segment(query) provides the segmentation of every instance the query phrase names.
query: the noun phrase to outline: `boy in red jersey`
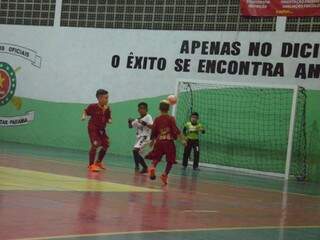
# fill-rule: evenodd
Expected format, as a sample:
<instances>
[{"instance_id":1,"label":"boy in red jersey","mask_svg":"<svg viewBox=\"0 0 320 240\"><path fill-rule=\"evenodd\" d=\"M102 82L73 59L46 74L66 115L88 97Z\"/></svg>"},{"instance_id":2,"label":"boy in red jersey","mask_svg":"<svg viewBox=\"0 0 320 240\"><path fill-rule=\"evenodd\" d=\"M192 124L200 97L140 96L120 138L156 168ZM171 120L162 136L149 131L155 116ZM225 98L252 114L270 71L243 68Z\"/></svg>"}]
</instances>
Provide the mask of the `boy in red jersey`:
<instances>
[{"instance_id":1,"label":"boy in red jersey","mask_svg":"<svg viewBox=\"0 0 320 240\"><path fill-rule=\"evenodd\" d=\"M81 120L83 120L88 116L90 116L90 119L88 123L88 132L91 144L91 147L89 153L89 165L88 167L89 171L99 171L106 168L101 164L104 157L109 146L109 139L107 135L105 130L107 123L111 123L111 111L108 105L108 91L103 89L99 89L96 93L96 98L97 96L98 103L94 104L90 104L84 111ZM98 154L98 158L95 162L96 151L100 146L100 150Z\"/></svg>"},{"instance_id":2,"label":"boy in red jersey","mask_svg":"<svg viewBox=\"0 0 320 240\"><path fill-rule=\"evenodd\" d=\"M186 143L180 131L176 125L176 122L174 117L168 114L170 106L168 100L162 100L159 105L160 115L154 121L151 136L152 143L154 143L153 150L145 157L153 161L149 169L149 175L151 180L154 180L156 178L155 171L157 164L160 162L163 155L166 155L166 159L167 163L164 173L160 177L165 186L168 182L168 175L172 167L176 162L176 148L174 142L178 137L182 142L185 146Z\"/></svg>"}]
</instances>

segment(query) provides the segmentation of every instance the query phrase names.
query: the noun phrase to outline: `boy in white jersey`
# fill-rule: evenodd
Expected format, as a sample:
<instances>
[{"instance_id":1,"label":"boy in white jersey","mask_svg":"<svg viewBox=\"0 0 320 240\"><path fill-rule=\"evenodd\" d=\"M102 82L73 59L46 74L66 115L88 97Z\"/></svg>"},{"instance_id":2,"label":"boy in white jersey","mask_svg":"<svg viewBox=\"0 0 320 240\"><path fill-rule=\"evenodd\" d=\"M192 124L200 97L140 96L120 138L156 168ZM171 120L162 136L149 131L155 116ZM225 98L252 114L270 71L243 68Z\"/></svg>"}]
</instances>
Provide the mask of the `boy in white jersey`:
<instances>
[{"instance_id":1,"label":"boy in white jersey","mask_svg":"<svg viewBox=\"0 0 320 240\"><path fill-rule=\"evenodd\" d=\"M144 157L142 156L144 148L148 146L150 142L151 131L153 122L152 118L150 114L148 114L148 107L147 103L141 101L138 105L138 111L140 115L140 117L136 119L129 118L128 120L129 128L133 128L132 127L136 128L136 142L133 149L133 155L135 163L135 171L139 171L139 165L141 165L143 169L139 172L141 173L146 173L148 172L148 168L144 160Z\"/></svg>"}]
</instances>

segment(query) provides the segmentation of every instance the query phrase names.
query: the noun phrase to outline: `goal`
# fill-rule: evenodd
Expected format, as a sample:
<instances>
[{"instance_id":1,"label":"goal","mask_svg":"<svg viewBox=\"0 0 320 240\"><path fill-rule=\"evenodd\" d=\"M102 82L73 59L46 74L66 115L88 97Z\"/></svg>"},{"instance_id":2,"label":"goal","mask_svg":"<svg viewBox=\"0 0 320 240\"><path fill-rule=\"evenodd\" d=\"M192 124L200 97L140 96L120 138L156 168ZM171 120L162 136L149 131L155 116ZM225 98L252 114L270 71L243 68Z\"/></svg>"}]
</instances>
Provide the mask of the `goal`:
<instances>
[{"instance_id":1,"label":"goal","mask_svg":"<svg viewBox=\"0 0 320 240\"><path fill-rule=\"evenodd\" d=\"M304 89L296 85L268 85L248 83L238 83L192 80L178 80L176 88L176 94L178 101L173 110L178 126L182 129L185 122L189 120L191 112L198 112L200 122L204 125L206 132L200 135L200 161L202 165L235 170L250 173L284 177L287 180L291 174L302 180L306 178L307 171L306 160L306 136L305 117L306 95ZM178 156L182 156L183 146L178 146Z\"/></svg>"}]
</instances>

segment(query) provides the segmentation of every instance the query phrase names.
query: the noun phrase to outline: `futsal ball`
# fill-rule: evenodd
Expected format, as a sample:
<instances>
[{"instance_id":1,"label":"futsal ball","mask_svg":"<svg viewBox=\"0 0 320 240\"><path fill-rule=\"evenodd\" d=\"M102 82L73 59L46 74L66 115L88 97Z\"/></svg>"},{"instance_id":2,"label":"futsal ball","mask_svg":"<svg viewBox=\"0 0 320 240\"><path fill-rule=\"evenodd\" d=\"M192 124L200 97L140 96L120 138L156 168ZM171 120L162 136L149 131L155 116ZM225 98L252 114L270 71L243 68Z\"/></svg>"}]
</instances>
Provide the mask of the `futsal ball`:
<instances>
[{"instance_id":1,"label":"futsal ball","mask_svg":"<svg viewBox=\"0 0 320 240\"><path fill-rule=\"evenodd\" d=\"M170 105L172 105L176 104L177 100L176 96L174 95L169 95L167 98L168 102L169 100Z\"/></svg>"}]
</instances>

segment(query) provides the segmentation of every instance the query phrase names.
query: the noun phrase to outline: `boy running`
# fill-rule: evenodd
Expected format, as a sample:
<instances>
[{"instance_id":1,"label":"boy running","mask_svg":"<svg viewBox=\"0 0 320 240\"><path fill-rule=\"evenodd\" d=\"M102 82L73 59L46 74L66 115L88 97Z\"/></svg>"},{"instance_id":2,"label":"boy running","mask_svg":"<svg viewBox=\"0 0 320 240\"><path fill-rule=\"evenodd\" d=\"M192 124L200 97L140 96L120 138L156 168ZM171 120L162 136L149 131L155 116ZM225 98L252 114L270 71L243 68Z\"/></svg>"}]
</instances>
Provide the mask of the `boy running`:
<instances>
[{"instance_id":1,"label":"boy running","mask_svg":"<svg viewBox=\"0 0 320 240\"><path fill-rule=\"evenodd\" d=\"M108 100L109 96L107 91L103 89L99 89L96 93L96 97L99 103L91 104L83 111L81 120L83 120L88 116L90 116L90 119L88 123L88 132L91 144L91 147L89 153L89 164L88 169L95 172L105 168L102 163L104 157L109 146L109 139L106 133L105 129L107 124L111 122L111 112L110 108L108 104ZM98 154L98 158L95 162L96 153L98 148L101 148Z\"/></svg>"},{"instance_id":2,"label":"boy running","mask_svg":"<svg viewBox=\"0 0 320 240\"><path fill-rule=\"evenodd\" d=\"M185 145L185 141L180 131L176 125L175 118L168 114L170 106L167 100L162 100L159 105L160 115L155 119L153 124L151 136L152 144L154 144L153 149L145 158L152 160L152 163L149 169L149 175L151 180L154 180L156 177L155 172L157 164L160 162L163 155L166 155L166 159L167 163L164 173L160 177L165 186L168 182L168 175L176 159L176 148L174 142L178 137Z\"/></svg>"}]
</instances>

